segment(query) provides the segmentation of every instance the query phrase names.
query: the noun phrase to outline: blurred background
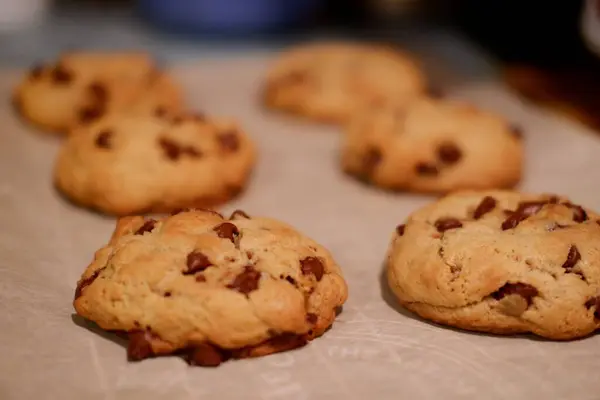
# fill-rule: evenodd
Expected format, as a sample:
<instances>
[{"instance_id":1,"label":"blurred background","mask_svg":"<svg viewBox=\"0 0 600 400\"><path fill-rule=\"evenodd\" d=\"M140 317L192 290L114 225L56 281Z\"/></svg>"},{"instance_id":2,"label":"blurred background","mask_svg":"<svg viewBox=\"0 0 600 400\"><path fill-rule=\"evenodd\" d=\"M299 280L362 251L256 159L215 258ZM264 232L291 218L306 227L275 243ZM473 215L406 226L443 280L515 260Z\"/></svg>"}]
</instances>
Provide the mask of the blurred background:
<instances>
[{"instance_id":1,"label":"blurred background","mask_svg":"<svg viewBox=\"0 0 600 400\"><path fill-rule=\"evenodd\" d=\"M395 42L410 49L451 60L464 73L476 79L493 74L501 79L519 95L600 129L600 116L594 111L600 103L599 65L595 50L600 47L600 0L557 0L553 1L481 0L0 0L0 61L4 67L22 67L42 59L53 58L60 50L84 48L105 49L145 49L166 60L177 60L227 54L249 50L278 48L305 39L346 38Z\"/></svg>"}]
</instances>

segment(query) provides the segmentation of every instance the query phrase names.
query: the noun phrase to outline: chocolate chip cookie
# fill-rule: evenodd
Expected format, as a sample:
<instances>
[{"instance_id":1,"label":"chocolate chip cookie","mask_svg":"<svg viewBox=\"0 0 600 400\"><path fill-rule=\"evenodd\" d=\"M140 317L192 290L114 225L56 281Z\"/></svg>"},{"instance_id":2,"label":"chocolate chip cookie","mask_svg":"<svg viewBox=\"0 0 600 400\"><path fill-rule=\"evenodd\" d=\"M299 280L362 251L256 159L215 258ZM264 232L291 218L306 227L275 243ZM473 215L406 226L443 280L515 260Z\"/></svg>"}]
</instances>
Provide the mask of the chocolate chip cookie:
<instances>
[{"instance_id":1,"label":"chocolate chip cookie","mask_svg":"<svg viewBox=\"0 0 600 400\"><path fill-rule=\"evenodd\" d=\"M128 357L133 360L176 353L181 354L193 365L215 366L230 358L256 357L304 346L307 342L323 334L332 324L337 312L347 298L347 288L338 266L325 248L282 222L265 218L252 217L242 211L236 211L228 218L210 210L186 210L161 219L146 219L138 216L121 218L109 243L96 252L94 261L89 265L77 285L74 306L78 314L109 331L125 332L129 338Z\"/></svg>"},{"instance_id":2,"label":"chocolate chip cookie","mask_svg":"<svg viewBox=\"0 0 600 400\"><path fill-rule=\"evenodd\" d=\"M524 194L508 191L467 191L450 195L412 214L404 224L398 226L390 245L387 261L388 282L399 302L405 307L426 319L464 329L502 334L530 332L549 339L564 340L587 336L600 327L600 223L598 214L561 196Z\"/></svg>"},{"instance_id":3,"label":"chocolate chip cookie","mask_svg":"<svg viewBox=\"0 0 600 400\"><path fill-rule=\"evenodd\" d=\"M110 112L117 111L154 112L158 109L178 111L182 110L182 96L176 83L165 73L157 69L154 62L148 55L141 53L83 53L76 52L62 54L55 64L40 65L32 68L24 79L15 89L13 100L17 110L26 120L45 130L61 133L66 133L75 126L88 123Z\"/></svg>"},{"instance_id":4,"label":"chocolate chip cookie","mask_svg":"<svg viewBox=\"0 0 600 400\"><path fill-rule=\"evenodd\" d=\"M255 161L254 145L234 121L211 119L201 115L185 114L171 115L160 112L155 114L108 114L88 126L77 128L67 139L58 155L54 173L56 187L75 203L114 215L132 215L150 212L169 212L177 208L214 206L235 197L243 190L250 175Z\"/></svg>"},{"instance_id":5,"label":"chocolate chip cookie","mask_svg":"<svg viewBox=\"0 0 600 400\"><path fill-rule=\"evenodd\" d=\"M349 174L381 188L419 192L442 193L463 189L495 189L510 188L519 182L522 173L523 155L522 132L520 128L491 113L476 108L470 105L447 100L422 97L406 108L392 105L373 109L360 114L349 124L342 149L341 166Z\"/></svg>"},{"instance_id":6,"label":"chocolate chip cookie","mask_svg":"<svg viewBox=\"0 0 600 400\"><path fill-rule=\"evenodd\" d=\"M268 107L327 122L344 122L359 109L372 104L379 104L392 101L398 104L405 104L425 90L426 85L424 76L420 69L410 56L395 49L373 44L344 43L340 42L302 45L286 52L276 61L269 71L263 92L263 100Z\"/></svg>"}]
</instances>

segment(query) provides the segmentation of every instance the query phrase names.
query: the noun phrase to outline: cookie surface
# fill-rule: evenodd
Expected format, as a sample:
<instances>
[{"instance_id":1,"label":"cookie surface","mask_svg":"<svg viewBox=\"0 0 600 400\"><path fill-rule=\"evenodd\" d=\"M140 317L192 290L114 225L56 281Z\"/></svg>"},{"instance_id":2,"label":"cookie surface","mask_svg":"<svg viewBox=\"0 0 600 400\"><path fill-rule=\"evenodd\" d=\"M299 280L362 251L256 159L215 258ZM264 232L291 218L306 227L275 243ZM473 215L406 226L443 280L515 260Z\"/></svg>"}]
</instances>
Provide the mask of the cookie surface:
<instances>
[{"instance_id":1,"label":"cookie surface","mask_svg":"<svg viewBox=\"0 0 600 400\"><path fill-rule=\"evenodd\" d=\"M156 220L139 217L127 217L120 219L109 243L98 251L77 285L74 306L78 314L96 323L103 329L128 333L129 340L128 356L133 361L153 356L184 352L191 364L214 366L230 357L239 358L259 356L303 346L310 340L324 333L333 323L337 310L346 300L347 288L339 268L328 251L317 243L285 224L272 219L251 217L237 210L228 220L216 212L205 210L187 210L166 218Z\"/></svg>"},{"instance_id":2,"label":"cookie surface","mask_svg":"<svg viewBox=\"0 0 600 400\"><path fill-rule=\"evenodd\" d=\"M450 195L412 214L405 223L397 228L389 249L387 263L388 283L401 304L426 319L464 329L502 334L530 332L551 339L572 339L589 335L600 327L600 227L597 213L572 203L566 198L548 195L535 195L506 191L475 192L469 191Z\"/></svg>"},{"instance_id":3,"label":"cookie surface","mask_svg":"<svg viewBox=\"0 0 600 400\"><path fill-rule=\"evenodd\" d=\"M210 207L231 199L242 191L251 173L255 160L254 146L248 137L234 122L208 119L200 115L183 114L173 117L160 114L158 115L130 114L110 114L88 126L76 129L66 140L58 155L54 173L56 187L75 203L109 214L120 215L132 215L150 212L169 212L175 209L187 207Z\"/></svg>"},{"instance_id":4,"label":"cookie surface","mask_svg":"<svg viewBox=\"0 0 600 400\"><path fill-rule=\"evenodd\" d=\"M477 109L471 105L423 97L406 108L391 106L373 109L360 114L348 125L341 156L342 169L351 175L385 189L440 193L463 189L494 189L509 188L517 184L521 177L523 160L523 148L520 129L494 114Z\"/></svg>"},{"instance_id":5,"label":"cookie surface","mask_svg":"<svg viewBox=\"0 0 600 400\"><path fill-rule=\"evenodd\" d=\"M263 92L265 102L268 107L304 116L313 119L331 122L344 122L359 109L371 104L392 101L398 104L407 103L424 90L426 85L424 76L413 60L407 55L393 49L377 45L346 43L322 43L304 45L293 49L281 55L269 71Z\"/></svg>"},{"instance_id":6,"label":"cookie surface","mask_svg":"<svg viewBox=\"0 0 600 400\"><path fill-rule=\"evenodd\" d=\"M182 96L175 82L163 72L157 70L152 59L148 55L141 53L80 53L76 52L63 54L54 65L41 65L34 67L15 89L13 100L19 113L27 120L42 129L59 133L66 133L75 126L88 123L108 113L133 109L137 112L153 112L158 108L178 111L182 110Z\"/></svg>"}]
</instances>

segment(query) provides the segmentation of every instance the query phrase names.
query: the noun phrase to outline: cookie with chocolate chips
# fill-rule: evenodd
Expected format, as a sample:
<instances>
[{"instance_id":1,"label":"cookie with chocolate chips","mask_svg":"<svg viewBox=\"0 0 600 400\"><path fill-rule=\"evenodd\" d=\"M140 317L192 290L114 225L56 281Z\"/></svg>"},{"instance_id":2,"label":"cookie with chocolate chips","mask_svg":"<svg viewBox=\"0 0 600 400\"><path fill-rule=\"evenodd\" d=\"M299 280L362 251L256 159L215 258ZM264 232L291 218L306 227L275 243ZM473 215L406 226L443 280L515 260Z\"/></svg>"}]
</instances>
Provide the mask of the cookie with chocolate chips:
<instances>
[{"instance_id":1,"label":"cookie with chocolate chips","mask_svg":"<svg viewBox=\"0 0 600 400\"><path fill-rule=\"evenodd\" d=\"M166 218L152 219L135 216L120 219L108 244L96 252L93 262L88 266L78 283L75 293L74 306L77 313L108 331L125 332L129 338L128 357L133 361L159 356L175 354L182 355L191 365L216 366L228 359L260 356L301 347L322 334L333 324L337 312L346 300L347 288L339 267L325 248L282 222L237 212L228 219L213 211L192 209L179 212Z\"/></svg>"},{"instance_id":2,"label":"cookie with chocolate chips","mask_svg":"<svg viewBox=\"0 0 600 400\"><path fill-rule=\"evenodd\" d=\"M64 195L75 203L109 214L121 216L152 212L167 212L186 207L209 207L218 205L240 194L247 183L255 161L255 148L248 136L232 121L213 119L190 114L178 114L174 116L137 113L124 114L109 114L89 125L76 128L63 145L57 158L54 174L55 185Z\"/></svg>"},{"instance_id":3,"label":"cookie with chocolate chips","mask_svg":"<svg viewBox=\"0 0 600 400\"><path fill-rule=\"evenodd\" d=\"M395 102L405 104L426 91L425 77L416 62L407 54L386 46L375 44L361 44L349 42L332 42L328 43L307 44L292 49L282 54L273 64L268 74L263 90L263 102L270 108L316 120L337 123L345 123L357 110L375 103Z\"/></svg>"},{"instance_id":4,"label":"cookie with chocolate chips","mask_svg":"<svg viewBox=\"0 0 600 400\"><path fill-rule=\"evenodd\" d=\"M179 86L164 72L157 70L154 62L151 57L143 53L96 53L74 52L61 54L55 63L34 66L15 89L13 96L15 104L19 105L17 111L28 121L45 130L60 133L67 133L75 126L90 123L111 112L130 112L153 113L158 109L178 112L183 106Z\"/></svg>"},{"instance_id":5,"label":"cookie with chocolate chips","mask_svg":"<svg viewBox=\"0 0 600 400\"><path fill-rule=\"evenodd\" d=\"M466 191L452 194L412 214L394 233L387 255L387 278L390 286L401 305L426 319L463 329L501 334L532 333L549 339L566 340L587 336L600 328L600 215L561 196L524 194L510 191Z\"/></svg>"},{"instance_id":6,"label":"cookie with chocolate chips","mask_svg":"<svg viewBox=\"0 0 600 400\"><path fill-rule=\"evenodd\" d=\"M470 105L448 100L423 97L407 106L389 105L359 112L348 125L342 149L341 166L344 171L360 180L385 189L431 193L445 193L457 190L510 188L517 184L521 178L523 161L523 138L515 134L516 126L489 112L479 110Z\"/></svg>"}]
</instances>

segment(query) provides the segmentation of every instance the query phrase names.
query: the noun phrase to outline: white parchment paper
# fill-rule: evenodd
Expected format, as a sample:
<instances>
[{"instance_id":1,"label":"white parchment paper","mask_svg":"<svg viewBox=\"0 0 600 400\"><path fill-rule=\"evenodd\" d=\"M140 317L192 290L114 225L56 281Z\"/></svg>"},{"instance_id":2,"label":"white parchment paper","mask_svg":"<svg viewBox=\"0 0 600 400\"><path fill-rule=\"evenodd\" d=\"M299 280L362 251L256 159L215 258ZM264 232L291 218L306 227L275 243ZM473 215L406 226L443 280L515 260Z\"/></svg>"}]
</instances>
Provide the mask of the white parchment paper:
<instances>
[{"instance_id":1,"label":"white parchment paper","mask_svg":"<svg viewBox=\"0 0 600 400\"><path fill-rule=\"evenodd\" d=\"M422 196L391 194L372 190L344 176L338 168L339 131L263 111L256 101L267 58L257 55L187 64L174 68L194 108L213 114L236 116L256 141L261 156L247 194L223 209L242 208L251 214L271 216L289 222L330 249L345 272L350 290L350 300L331 331L301 350L255 359L228 362L216 369L191 368L175 356L128 364L123 343L74 318L71 304L76 281L98 247L107 241L115 221L77 208L63 201L52 188L50 171L61 139L37 134L18 120L9 106L8 95L20 74L13 72L0 73L0 187L0 399L80 399L91 400L218 399L315 400L336 399L548 399L595 400L600 398L600 336L567 343L546 342L528 336L498 337L462 332L428 324L396 308L382 289L380 276L383 258L393 229L411 212L432 199ZM503 113L526 128L527 158L523 190L567 193L575 201L600 210L600 141L582 127L528 107L504 91L497 83L463 80L451 90L453 95L471 99L481 105Z\"/></svg>"}]
</instances>

